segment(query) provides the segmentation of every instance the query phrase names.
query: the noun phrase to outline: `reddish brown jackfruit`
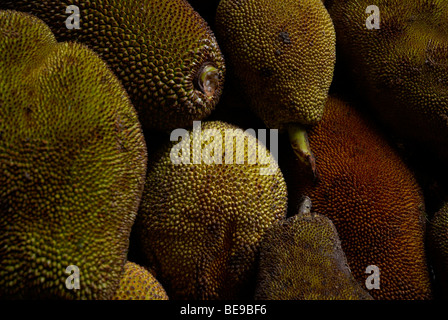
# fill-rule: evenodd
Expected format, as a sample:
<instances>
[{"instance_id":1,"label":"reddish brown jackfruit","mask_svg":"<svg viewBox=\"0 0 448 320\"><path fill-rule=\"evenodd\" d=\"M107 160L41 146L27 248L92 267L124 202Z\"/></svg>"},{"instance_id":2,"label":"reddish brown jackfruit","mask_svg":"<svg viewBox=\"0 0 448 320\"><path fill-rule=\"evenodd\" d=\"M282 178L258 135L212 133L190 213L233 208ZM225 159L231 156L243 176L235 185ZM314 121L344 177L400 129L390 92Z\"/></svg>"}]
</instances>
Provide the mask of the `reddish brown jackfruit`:
<instances>
[{"instance_id":1,"label":"reddish brown jackfruit","mask_svg":"<svg viewBox=\"0 0 448 320\"><path fill-rule=\"evenodd\" d=\"M380 270L380 289L371 290L371 295L376 299L425 299L431 297L430 281L424 248L425 222L424 202L420 188L413 174L375 126L351 106L336 98L330 97L327 103L322 122L309 132L310 145L315 153L319 176L319 180L314 182L309 179L307 183L299 184L299 193L307 195L312 201L315 212L329 217L336 227L352 273L358 281L365 281L369 275L365 273L368 265L376 265ZM298 179L307 179L304 175Z\"/></svg>"}]
</instances>

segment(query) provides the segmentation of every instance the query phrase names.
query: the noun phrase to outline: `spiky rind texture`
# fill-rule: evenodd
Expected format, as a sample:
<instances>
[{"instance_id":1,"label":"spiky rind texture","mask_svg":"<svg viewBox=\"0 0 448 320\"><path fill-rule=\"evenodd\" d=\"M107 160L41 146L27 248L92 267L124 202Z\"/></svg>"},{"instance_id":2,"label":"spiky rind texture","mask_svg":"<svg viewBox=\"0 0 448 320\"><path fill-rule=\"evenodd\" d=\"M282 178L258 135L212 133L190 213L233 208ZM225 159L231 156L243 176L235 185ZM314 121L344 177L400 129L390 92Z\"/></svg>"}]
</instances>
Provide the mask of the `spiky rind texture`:
<instances>
[{"instance_id":1,"label":"spiky rind texture","mask_svg":"<svg viewBox=\"0 0 448 320\"><path fill-rule=\"evenodd\" d=\"M58 41L76 41L87 45L101 56L122 83L129 95L139 115L140 120L144 129L170 131L176 128L192 127L192 120L201 120L211 113L219 99L223 88L225 69L224 59L214 35L208 25L186 0L172 0L168 1L154 0L73 0L68 1L54 0L45 1L17 0L11 1L1 0L1 7L30 13L40 18L50 26ZM195 83L205 65L212 65L217 68L219 81L213 96L207 96ZM80 17L80 29L68 29L65 24L71 14L66 12L66 8L71 5L78 6Z\"/></svg>"},{"instance_id":2,"label":"spiky rind texture","mask_svg":"<svg viewBox=\"0 0 448 320\"><path fill-rule=\"evenodd\" d=\"M199 133L194 128L189 136L184 136L185 141L192 142L182 152L189 152L192 159L191 164L174 164L170 157L171 150L177 143L172 142L164 146L156 157L150 162L144 194L136 222L142 249L148 261L148 266L154 269L158 277L171 299L233 299L240 298L251 290L251 280L255 275L254 267L260 239L266 229L275 221L285 216L287 207L287 197L285 181L275 159L271 156L271 175L261 175L259 169L269 167L258 160L251 165L248 158L254 154L249 146L234 148L229 154L236 156L232 164L225 162L225 153L217 155L223 164L207 164L203 158L194 163L194 141L198 141L205 155L210 144L210 137L206 138L205 131L212 128L222 140L216 143L225 150L225 137L231 137L234 129L238 140L245 139L258 149L258 155L269 152L255 137L232 125L218 121L202 123L203 138L201 143ZM244 160L244 164L238 164L239 160Z\"/></svg>"},{"instance_id":3,"label":"spiky rind texture","mask_svg":"<svg viewBox=\"0 0 448 320\"><path fill-rule=\"evenodd\" d=\"M314 182L304 176L296 177L305 181L298 186L298 193L306 195L311 199L315 212L329 217L336 227L351 270L356 280L362 282L367 279L366 268L370 265L376 265L380 270L380 289L371 290L370 294L376 299L426 299L432 296L425 246L426 218L423 195L414 175L375 124L368 120L356 108L337 98L330 96L322 121L309 131L310 145L316 157L319 180Z\"/></svg>"},{"instance_id":4,"label":"spiky rind texture","mask_svg":"<svg viewBox=\"0 0 448 320\"><path fill-rule=\"evenodd\" d=\"M262 239L260 247L260 255L255 299L260 300L370 300L373 299L367 292L354 278L348 266L336 229L330 219L322 215L308 214L299 214L280 222L276 222L267 230Z\"/></svg>"},{"instance_id":5,"label":"spiky rind texture","mask_svg":"<svg viewBox=\"0 0 448 320\"><path fill-rule=\"evenodd\" d=\"M326 4L333 20L338 37L338 58L346 66L344 73L350 76L356 84L353 88L366 97L373 112L393 133L405 141L408 146L418 144L419 149L446 162L448 161L448 149L444 146L448 145L448 32L448 2L444 0L416 0L405 2L398 0L381 0L373 2L368 0L335 1L329 0ZM373 11L366 13L367 6L375 4L379 11L379 29L367 29L366 20L372 15Z\"/></svg>"},{"instance_id":6,"label":"spiky rind texture","mask_svg":"<svg viewBox=\"0 0 448 320\"><path fill-rule=\"evenodd\" d=\"M231 68L248 98L253 109L268 127L282 129L289 123L314 124L321 119L333 75L335 61L336 39L334 28L328 13L320 0L306 0L302 1L290 0L283 1L271 0L222 0L218 7L215 24L218 40L225 54L228 67Z\"/></svg>"},{"instance_id":7,"label":"spiky rind texture","mask_svg":"<svg viewBox=\"0 0 448 320\"><path fill-rule=\"evenodd\" d=\"M122 276L119 287L114 295L113 300L167 300L169 299L164 289L151 272L133 262L129 261L125 264L123 276Z\"/></svg>"},{"instance_id":8,"label":"spiky rind texture","mask_svg":"<svg viewBox=\"0 0 448 320\"><path fill-rule=\"evenodd\" d=\"M96 54L82 45L74 43L58 43L48 27L41 20L27 14L10 11L0 11L0 296L4 298L109 299L118 285L128 248L130 230L135 218L143 188L147 159L146 146L136 112L120 82ZM66 267L76 265L80 272L80 290L66 288Z\"/></svg>"}]
</instances>

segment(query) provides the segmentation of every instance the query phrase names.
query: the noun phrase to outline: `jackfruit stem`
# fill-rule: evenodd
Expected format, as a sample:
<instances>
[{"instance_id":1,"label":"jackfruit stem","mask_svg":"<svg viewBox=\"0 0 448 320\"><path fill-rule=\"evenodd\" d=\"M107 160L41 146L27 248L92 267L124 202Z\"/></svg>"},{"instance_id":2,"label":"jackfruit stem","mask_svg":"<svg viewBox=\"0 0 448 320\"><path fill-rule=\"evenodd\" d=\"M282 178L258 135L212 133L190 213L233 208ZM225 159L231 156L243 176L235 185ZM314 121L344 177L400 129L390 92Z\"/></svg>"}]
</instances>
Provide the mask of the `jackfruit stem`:
<instances>
[{"instance_id":1,"label":"jackfruit stem","mask_svg":"<svg viewBox=\"0 0 448 320\"><path fill-rule=\"evenodd\" d=\"M215 92L219 85L219 73L218 69L211 65L206 65L206 66L202 68L202 70L198 79L199 83L199 86L204 93L205 94L209 97L213 96Z\"/></svg>"},{"instance_id":2,"label":"jackfruit stem","mask_svg":"<svg viewBox=\"0 0 448 320\"><path fill-rule=\"evenodd\" d=\"M291 124L287 126L291 145L295 153L298 158L312 173L314 178L317 178L316 166L314 154L312 152L310 147L307 133L305 128L298 124Z\"/></svg>"},{"instance_id":3,"label":"jackfruit stem","mask_svg":"<svg viewBox=\"0 0 448 320\"><path fill-rule=\"evenodd\" d=\"M307 196L302 196L298 208L298 215L304 216L307 217L312 216L311 213L312 202L310 198Z\"/></svg>"}]
</instances>

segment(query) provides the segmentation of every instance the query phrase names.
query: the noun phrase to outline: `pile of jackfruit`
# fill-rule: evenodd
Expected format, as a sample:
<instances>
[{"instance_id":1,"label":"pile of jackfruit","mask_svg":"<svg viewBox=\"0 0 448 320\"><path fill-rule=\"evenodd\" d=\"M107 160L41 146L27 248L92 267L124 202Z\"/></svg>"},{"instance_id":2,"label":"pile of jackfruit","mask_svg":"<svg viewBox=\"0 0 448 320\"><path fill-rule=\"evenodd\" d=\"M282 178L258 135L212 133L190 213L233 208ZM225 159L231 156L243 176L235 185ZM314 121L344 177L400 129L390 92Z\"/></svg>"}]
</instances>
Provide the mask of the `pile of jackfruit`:
<instances>
[{"instance_id":1,"label":"pile of jackfruit","mask_svg":"<svg viewBox=\"0 0 448 320\"><path fill-rule=\"evenodd\" d=\"M377 0L374 6L367 0L82 0L62 1L0 0L0 299L165 300L401 300L448 299L448 2L444 0Z\"/></svg>"}]
</instances>

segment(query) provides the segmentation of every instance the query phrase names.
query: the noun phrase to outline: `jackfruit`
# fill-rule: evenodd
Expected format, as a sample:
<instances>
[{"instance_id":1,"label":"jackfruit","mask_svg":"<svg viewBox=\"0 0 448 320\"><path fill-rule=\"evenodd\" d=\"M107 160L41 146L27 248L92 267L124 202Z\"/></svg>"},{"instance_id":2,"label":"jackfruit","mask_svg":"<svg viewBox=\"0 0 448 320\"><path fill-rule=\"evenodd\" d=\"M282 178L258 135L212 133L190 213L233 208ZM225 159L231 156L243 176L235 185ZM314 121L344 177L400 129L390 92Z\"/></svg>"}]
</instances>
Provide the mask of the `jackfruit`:
<instances>
[{"instance_id":1,"label":"jackfruit","mask_svg":"<svg viewBox=\"0 0 448 320\"><path fill-rule=\"evenodd\" d=\"M167 300L169 299L164 289L151 272L133 262L129 261L125 264L124 273L120 281L119 287L114 295L113 300Z\"/></svg>"},{"instance_id":2,"label":"jackfruit","mask_svg":"<svg viewBox=\"0 0 448 320\"><path fill-rule=\"evenodd\" d=\"M279 1L275 0L249 0L245 1L223 0L219 4L215 20L217 37L225 55L227 66L243 89L254 112L266 123L267 127L291 132L292 145L300 159L314 171L314 158L306 143L306 126L316 125L321 119L334 71L336 42L334 27L328 13L320 0L306 0L302 1L290 0Z\"/></svg>"},{"instance_id":3,"label":"jackfruit","mask_svg":"<svg viewBox=\"0 0 448 320\"><path fill-rule=\"evenodd\" d=\"M379 0L374 2L367 0L334 1L328 0L326 4L334 23L338 39L338 61L345 64L344 72L349 75L355 84L351 89L359 90L367 99L366 105L382 123L408 146L416 146L427 159L441 158L444 170L448 157L447 145L448 138L448 2L444 0L416 0L404 2L397 0ZM374 4L377 8L369 6Z\"/></svg>"},{"instance_id":4,"label":"jackfruit","mask_svg":"<svg viewBox=\"0 0 448 320\"><path fill-rule=\"evenodd\" d=\"M310 202L307 209L285 220L274 223L265 233L260 244L260 258L255 295L255 300L372 300L372 298L354 278L348 266L346 258L341 246L338 234L331 220L326 217L311 212L311 202L306 197L305 201Z\"/></svg>"},{"instance_id":5,"label":"jackfruit","mask_svg":"<svg viewBox=\"0 0 448 320\"><path fill-rule=\"evenodd\" d=\"M369 291L374 299L428 299L432 297L432 293L425 249L426 216L423 196L415 176L376 125L365 115L360 113L355 107L331 95L327 102L323 120L309 131L310 145L316 156L316 163L319 168L319 178L317 182L297 170L297 189L289 198L306 195L311 199L315 212L332 220L338 232L344 252L353 275L358 282L364 282L368 276L365 270L370 266L379 267L380 279L380 288Z\"/></svg>"},{"instance_id":6,"label":"jackfruit","mask_svg":"<svg viewBox=\"0 0 448 320\"><path fill-rule=\"evenodd\" d=\"M0 7L31 13L45 21L53 31L58 41L76 41L87 45L102 57L118 77L127 91L138 113L143 129L167 131L177 128L192 127L192 120L201 120L211 113L218 101L223 87L225 72L224 59L212 31L200 15L184 0L165 1L161 0L102 0L90 1L78 0L64 1L0 0ZM74 25L72 11L65 12L69 6L76 6L79 10L79 29L66 27L66 21Z\"/></svg>"},{"instance_id":7,"label":"jackfruit","mask_svg":"<svg viewBox=\"0 0 448 320\"><path fill-rule=\"evenodd\" d=\"M11 11L0 11L0 298L17 299L49 298L54 299L110 299L118 285L125 262L131 226L134 222L143 188L147 159L146 146L137 115L123 87L107 66L93 51L78 43L58 43L45 23L32 15Z\"/></svg>"},{"instance_id":8,"label":"jackfruit","mask_svg":"<svg viewBox=\"0 0 448 320\"><path fill-rule=\"evenodd\" d=\"M170 299L238 299L253 296L256 258L261 237L266 229L275 221L284 217L287 209L286 187L283 176L273 156L255 136L233 125L218 121L203 123L183 133L182 142L166 144L150 161L145 188L136 222L139 243L147 260L142 264L155 271L159 280L164 287ZM177 162L179 153L183 158L183 163Z\"/></svg>"},{"instance_id":9,"label":"jackfruit","mask_svg":"<svg viewBox=\"0 0 448 320\"><path fill-rule=\"evenodd\" d=\"M429 225L428 240L428 248L430 253L432 265L434 269L436 286L438 291L443 299L448 299L448 202L433 216Z\"/></svg>"}]
</instances>

